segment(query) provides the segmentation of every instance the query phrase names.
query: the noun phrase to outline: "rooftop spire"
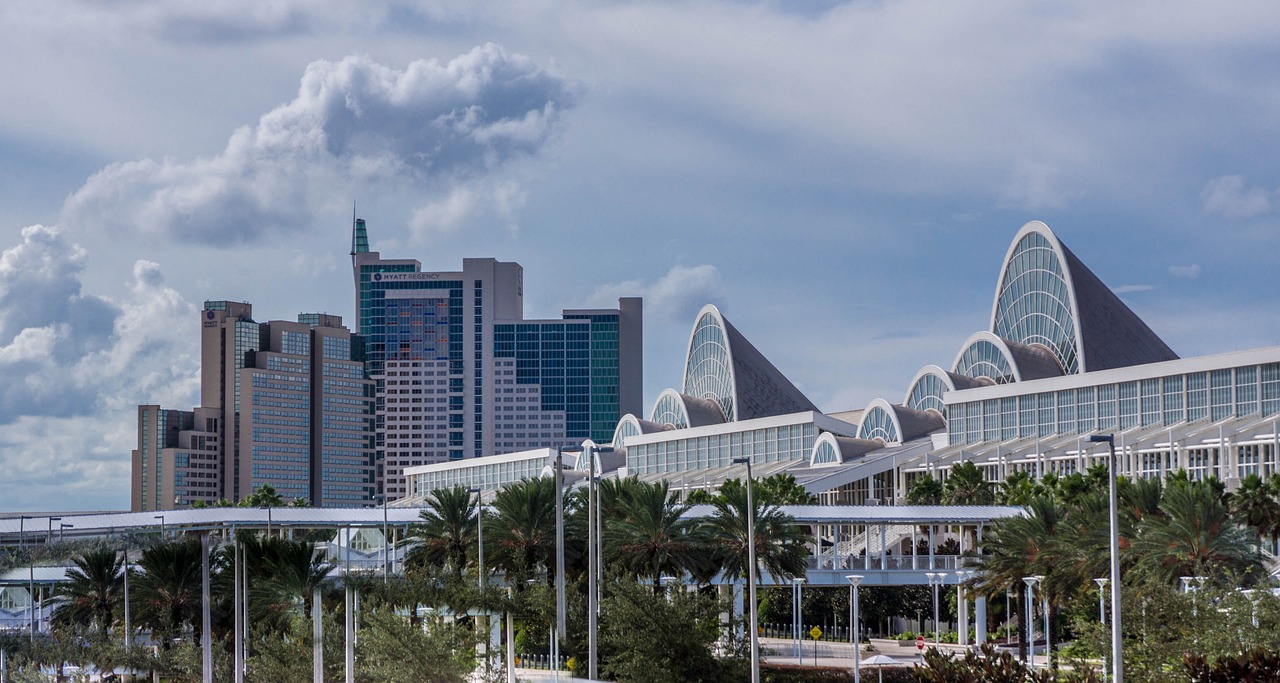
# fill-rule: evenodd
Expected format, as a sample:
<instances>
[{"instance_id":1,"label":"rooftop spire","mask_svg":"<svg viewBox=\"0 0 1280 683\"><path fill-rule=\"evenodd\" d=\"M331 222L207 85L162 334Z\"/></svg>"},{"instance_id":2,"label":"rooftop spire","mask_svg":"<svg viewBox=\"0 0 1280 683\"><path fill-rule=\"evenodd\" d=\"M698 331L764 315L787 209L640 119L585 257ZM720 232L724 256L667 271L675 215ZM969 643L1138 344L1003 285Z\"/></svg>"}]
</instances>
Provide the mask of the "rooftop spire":
<instances>
[{"instance_id":1,"label":"rooftop spire","mask_svg":"<svg viewBox=\"0 0 1280 683\"><path fill-rule=\"evenodd\" d=\"M353 221L351 251L351 255L354 263L354 258L357 253L365 253L369 252L369 247L365 221L356 217L355 207L353 203Z\"/></svg>"}]
</instances>

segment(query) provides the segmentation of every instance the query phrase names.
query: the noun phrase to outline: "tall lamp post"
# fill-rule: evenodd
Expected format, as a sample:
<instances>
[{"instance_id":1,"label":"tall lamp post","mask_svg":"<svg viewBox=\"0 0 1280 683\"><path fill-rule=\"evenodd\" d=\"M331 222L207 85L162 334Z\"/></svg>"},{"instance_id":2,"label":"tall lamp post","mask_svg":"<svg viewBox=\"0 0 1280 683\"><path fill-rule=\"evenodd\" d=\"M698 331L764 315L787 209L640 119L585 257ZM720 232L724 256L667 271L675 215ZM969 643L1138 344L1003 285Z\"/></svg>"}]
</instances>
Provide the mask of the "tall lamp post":
<instances>
[{"instance_id":1,"label":"tall lamp post","mask_svg":"<svg viewBox=\"0 0 1280 683\"><path fill-rule=\"evenodd\" d=\"M793 635L799 665L803 665L803 637L801 633L802 625L802 586L805 580L803 577L793 577L792 581L793 589L793 607L792 611Z\"/></svg>"},{"instance_id":2,"label":"tall lamp post","mask_svg":"<svg viewBox=\"0 0 1280 683\"><path fill-rule=\"evenodd\" d=\"M939 587L945 582L945 573L941 572L926 572L932 590L933 606L934 613L933 617L933 621L935 640L935 648L939 646L940 642L939 637L940 630L939 621Z\"/></svg>"},{"instance_id":3,"label":"tall lamp post","mask_svg":"<svg viewBox=\"0 0 1280 683\"><path fill-rule=\"evenodd\" d=\"M1033 590L1040 578L1036 576L1022 577L1026 585L1026 613L1027 617L1025 622L1026 626L1028 645L1028 659L1029 667L1033 672L1035 667L1034 646L1035 642L1034 633L1035 626L1034 617L1034 611Z\"/></svg>"},{"instance_id":4,"label":"tall lamp post","mask_svg":"<svg viewBox=\"0 0 1280 683\"><path fill-rule=\"evenodd\" d=\"M1096 434L1089 437L1091 443L1107 443L1109 448L1110 571L1112 626L1112 683L1123 683L1123 663L1121 633L1121 612L1118 533L1118 507L1116 478L1118 474L1115 450L1114 434Z\"/></svg>"},{"instance_id":5,"label":"tall lamp post","mask_svg":"<svg viewBox=\"0 0 1280 683\"><path fill-rule=\"evenodd\" d=\"M34 646L35 624L34 560L33 554L28 554L29 566L28 603L28 608L30 636L30 641L33 648ZM25 520L34 519L32 516L20 515L20 534L19 539L20 547L25 548L26 543L25 538Z\"/></svg>"},{"instance_id":6,"label":"tall lamp post","mask_svg":"<svg viewBox=\"0 0 1280 683\"><path fill-rule=\"evenodd\" d=\"M859 597L859 586L864 578L862 575L847 575L846 578L850 584L851 602L851 611L850 622L851 626L850 641L853 646L854 660L854 683L860 683L860 650Z\"/></svg>"},{"instance_id":7,"label":"tall lamp post","mask_svg":"<svg viewBox=\"0 0 1280 683\"><path fill-rule=\"evenodd\" d=\"M160 538L163 540L165 536L165 517L162 513L161 515L156 515L152 518L160 520Z\"/></svg>"},{"instance_id":8,"label":"tall lamp post","mask_svg":"<svg viewBox=\"0 0 1280 683\"><path fill-rule=\"evenodd\" d=\"M595 680L598 674L597 653L597 643L599 592L599 572L603 565L601 527L598 523L597 517L602 515L598 499L598 489L595 464L597 454L614 452L612 447L589 444L583 449L588 461L588 570L589 574L588 599L588 674L590 679Z\"/></svg>"},{"instance_id":9,"label":"tall lamp post","mask_svg":"<svg viewBox=\"0 0 1280 683\"><path fill-rule=\"evenodd\" d=\"M565 554L563 494L563 457L565 452L571 452L571 449L561 446L557 450L554 466L554 484L556 499L556 573L555 580L556 602L556 619L552 631L551 644L554 680L559 681L558 648L558 640L565 632L566 614Z\"/></svg>"},{"instance_id":10,"label":"tall lamp post","mask_svg":"<svg viewBox=\"0 0 1280 683\"><path fill-rule=\"evenodd\" d=\"M46 543L50 546L53 542L52 531L52 526L54 521L61 521L63 517L50 517L47 519L48 523L48 534Z\"/></svg>"},{"instance_id":11,"label":"tall lamp post","mask_svg":"<svg viewBox=\"0 0 1280 683\"><path fill-rule=\"evenodd\" d=\"M747 529L748 565L747 578L750 636L751 683L760 683L758 624L758 618L756 600L756 583L755 579L757 568L756 558L755 511L753 488L752 463L749 457L732 458L732 464L745 464L747 469Z\"/></svg>"},{"instance_id":12,"label":"tall lamp post","mask_svg":"<svg viewBox=\"0 0 1280 683\"><path fill-rule=\"evenodd\" d=\"M1105 606L1105 592L1109 579L1105 578L1095 578L1094 581L1098 586L1099 592L1099 616L1100 624L1106 625ZM1103 662L1103 676L1104 682L1107 678L1106 665L1106 657L1104 653Z\"/></svg>"}]
</instances>

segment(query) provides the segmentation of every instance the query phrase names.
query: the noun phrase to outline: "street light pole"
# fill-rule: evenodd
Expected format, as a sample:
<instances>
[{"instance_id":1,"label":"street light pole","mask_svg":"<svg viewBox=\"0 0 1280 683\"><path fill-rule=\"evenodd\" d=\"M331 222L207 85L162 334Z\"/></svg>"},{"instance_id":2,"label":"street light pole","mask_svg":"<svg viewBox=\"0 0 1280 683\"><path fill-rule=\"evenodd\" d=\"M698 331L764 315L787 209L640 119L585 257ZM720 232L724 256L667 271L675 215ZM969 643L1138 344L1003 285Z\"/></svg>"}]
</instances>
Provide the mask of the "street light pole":
<instances>
[{"instance_id":1,"label":"street light pole","mask_svg":"<svg viewBox=\"0 0 1280 683\"><path fill-rule=\"evenodd\" d=\"M939 619L939 587L943 582L945 574L941 572L926 572L931 588L934 612L933 621L935 640L935 648L939 647L940 643L939 636L940 632Z\"/></svg>"},{"instance_id":2,"label":"street light pole","mask_svg":"<svg viewBox=\"0 0 1280 683\"><path fill-rule=\"evenodd\" d=\"M595 461L598 454L613 451L612 447L600 447L593 444L584 448L588 461L588 562L589 566L588 607L588 677L594 681L598 674L597 640L599 593L599 572L602 567L602 530L597 524L597 516L601 514L598 498L598 488L596 478Z\"/></svg>"},{"instance_id":3,"label":"street light pole","mask_svg":"<svg viewBox=\"0 0 1280 683\"><path fill-rule=\"evenodd\" d=\"M389 536L387 510L387 506L388 498L386 493L372 495L375 501L380 500L383 513L383 524L382 529L384 538L382 552L382 572L385 586L388 582Z\"/></svg>"},{"instance_id":4,"label":"street light pole","mask_svg":"<svg viewBox=\"0 0 1280 683\"><path fill-rule=\"evenodd\" d=\"M796 643L796 661L804 667L804 637L800 633L800 629L804 627L804 618L800 615L804 600L804 578L794 577L791 581L791 620L792 634Z\"/></svg>"},{"instance_id":5,"label":"street light pole","mask_svg":"<svg viewBox=\"0 0 1280 683\"><path fill-rule=\"evenodd\" d=\"M757 569L756 559L755 512L753 486L752 465L750 457L732 458L732 464L745 464L747 468L747 525L748 567L747 578L750 636L751 670L751 683L760 683L758 624L758 618L756 600L756 584L755 577Z\"/></svg>"},{"instance_id":6,"label":"street light pole","mask_svg":"<svg viewBox=\"0 0 1280 683\"><path fill-rule=\"evenodd\" d=\"M1118 534L1118 507L1116 478L1118 474L1115 450L1114 434L1101 435L1090 435L1090 442L1097 443L1106 442L1109 448L1110 563L1110 570L1112 626L1112 683L1123 683L1123 662L1121 632L1121 609Z\"/></svg>"},{"instance_id":7,"label":"street light pole","mask_svg":"<svg viewBox=\"0 0 1280 683\"><path fill-rule=\"evenodd\" d=\"M847 575L846 579L850 582L851 602L851 615L850 619L851 629L850 640L853 646L854 656L854 683L861 683L860 674L860 660L859 593L859 586L864 577L860 575Z\"/></svg>"},{"instance_id":8,"label":"street light pole","mask_svg":"<svg viewBox=\"0 0 1280 683\"><path fill-rule=\"evenodd\" d=\"M165 536L165 517L162 513L161 515L156 515L152 518L160 520L160 537L162 541Z\"/></svg>"},{"instance_id":9,"label":"street light pole","mask_svg":"<svg viewBox=\"0 0 1280 683\"><path fill-rule=\"evenodd\" d=\"M1035 641L1034 636L1034 630L1035 626L1033 610L1034 609L1033 590L1039 578L1035 576L1023 577L1026 587L1026 612L1027 616L1025 624L1027 633L1028 647L1028 660L1030 670L1034 671L1035 667L1034 646Z\"/></svg>"},{"instance_id":10,"label":"street light pole","mask_svg":"<svg viewBox=\"0 0 1280 683\"><path fill-rule=\"evenodd\" d=\"M34 562L34 556L28 552L29 568L28 601L29 629L29 641L34 648L35 622ZM20 547L25 548L26 544L25 537L25 521L34 518L26 515L20 515L20 538L19 536Z\"/></svg>"},{"instance_id":11,"label":"street light pole","mask_svg":"<svg viewBox=\"0 0 1280 683\"><path fill-rule=\"evenodd\" d=\"M63 517L49 517L47 521L48 521L48 534L46 543L50 546L53 542L52 533L52 525L54 521L61 521Z\"/></svg>"},{"instance_id":12,"label":"street light pole","mask_svg":"<svg viewBox=\"0 0 1280 683\"><path fill-rule=\"evenodd\" d=\"M563 455L566 449L562 447L557 447L554 474L554 484L556 500L555 514L556 532L556 573L555 580L556 602L556 612L555 631L559 634L565 633L566 609L565 580L564 574L565 568L563 490Z\"/></svg>"}]
</instances>

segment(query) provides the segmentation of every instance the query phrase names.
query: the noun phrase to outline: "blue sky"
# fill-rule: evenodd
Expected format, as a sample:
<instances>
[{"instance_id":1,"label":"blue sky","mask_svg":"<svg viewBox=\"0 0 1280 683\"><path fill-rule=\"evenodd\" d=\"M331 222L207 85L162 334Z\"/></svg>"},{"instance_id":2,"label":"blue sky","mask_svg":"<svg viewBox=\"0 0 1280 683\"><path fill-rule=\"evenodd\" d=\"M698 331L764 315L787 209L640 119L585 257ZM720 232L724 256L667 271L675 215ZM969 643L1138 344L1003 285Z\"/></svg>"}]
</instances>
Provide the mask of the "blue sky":
<instances>
[{"instance_id":1,"label":"blue sky","mask_svg":"<svg viewBox=\"0 0 1280 683\"><path fill-rule=\"evenodd\" d=\"M858 409L877 396L898 402L920 365L950 363L968 335L987 326L1000 260L1021 224L1042 219L1183 357L1280 344L1275 267L1279 248L1280 7L1273 3L1111 2L672 2L266 1L20 0L0 8L0 88L0 392L0 510L125 508L138 402L188 409L198 400L196 310L204 299L248 300L261 321L321 310L351 318L353 298L347 254L353 201L385 256L419 258L427 269L455 270L463 257L491 256L524 264L528 317L556 317L562 308L600 305L625 294L646 296L646 403L680 380L680 363L695 311L711 301L824 410Z\"/></svg>"}]
</instances>

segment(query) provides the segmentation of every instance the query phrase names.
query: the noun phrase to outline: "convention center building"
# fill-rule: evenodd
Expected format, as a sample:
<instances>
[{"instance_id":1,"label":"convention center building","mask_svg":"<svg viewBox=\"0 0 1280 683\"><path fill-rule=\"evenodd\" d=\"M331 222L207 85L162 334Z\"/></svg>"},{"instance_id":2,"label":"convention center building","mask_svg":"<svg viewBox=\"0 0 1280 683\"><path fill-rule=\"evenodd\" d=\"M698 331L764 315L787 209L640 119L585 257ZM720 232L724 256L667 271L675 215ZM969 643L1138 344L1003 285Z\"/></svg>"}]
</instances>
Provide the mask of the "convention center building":
<instances>
[{"instance_id":1,"label":"convention center building","mask_svg":"<svg viewBox=\"0 0 1280 683\"><path fill-rule=\"evenodd\" d=\"M564 464L572 479L582 477L592 457L597 473L669 481L675 490L715 489L724 479L746 477L746 465L733 462L749 457L755 478L786 472L827 505L900 504L914 479L927 474L944 481L952 465L972 461L993 482L1021 470L1038 479L1051 472L1062 476L1107 461L1107 443L1090 443L1090 435L1112 434L1121 475L1158 478L1183 469L1193 478L1218 477L1232 490L1246 474L1273 475L1280 443L1280 346L1181 359L1043 223L1034 220L1016 232L998 276L988 329L972 333L950 363L923 365L900 396L876 398L859 410L823 414L713 306L703 307L693 324L680 387L659 394L647 418L628 413L618 422L610 444L590 442ZM401 505L420 504L433 489L456 484L490 490L517 479L548 472L558 453L553 448L406 469L409 495Z\"/></svg>"}]
</instances>

